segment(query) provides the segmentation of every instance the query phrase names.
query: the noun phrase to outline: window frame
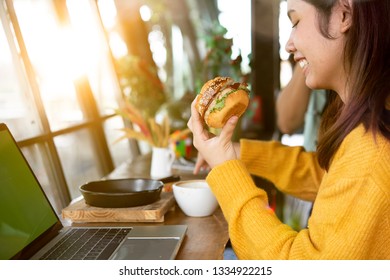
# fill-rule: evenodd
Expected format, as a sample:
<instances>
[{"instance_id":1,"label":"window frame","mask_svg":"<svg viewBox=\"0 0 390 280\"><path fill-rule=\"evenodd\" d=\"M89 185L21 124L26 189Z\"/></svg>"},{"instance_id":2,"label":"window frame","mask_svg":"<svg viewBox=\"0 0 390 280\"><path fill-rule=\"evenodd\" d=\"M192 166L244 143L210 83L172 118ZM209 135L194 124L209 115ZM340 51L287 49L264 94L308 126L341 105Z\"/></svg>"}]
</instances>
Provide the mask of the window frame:
<instances>
[{"instance_id":1,"label":"window frame","mask_svg":"<svg viewBox=\"0 0 390 280\"><path fill-rule=\"evenodd\" d=\"M92 148L98 159L96 163L98 171L103 177L111 172L115 168L105 135L104 126L105 121L117 116L115 113L107 114L100 112L89 82L87 75L74 81L75 91L80 104L80 109L83 113L85 117L79 124L71 125L63 129L52 131L44 108L39 86L37 82L33 67L29 57L12 0L1 0L1 7L2 19L4 32L6 33L9 47L13 56L18 58L14 63L18 70L19 79L23 80L24 86L28 87L27 93L32 100L37 112L37 120L40 124L41 134L23 139L16 139L20 148L26 148L38 145L46 170L48 178L54 181L53 187L60 196L55 198L58 205L57 214L72 201L69 188L57 149L55 143L54 138L58 136L67 135L87 129L94 144ZM128 139L131 153L128 158L134 157L139 154L138 143L134 140ZM57 9L66 9L66 0L60 0L58 1L52 1ZM112 72L114 80L119 84L118 77ZM118 104L120 104L122 96L116 96ZM96 5L96 1L90 1L91 5ZM68 13L67 9L60 12ZM109 55L112 61L112 55Z\"/></svg>"}]
</instances>

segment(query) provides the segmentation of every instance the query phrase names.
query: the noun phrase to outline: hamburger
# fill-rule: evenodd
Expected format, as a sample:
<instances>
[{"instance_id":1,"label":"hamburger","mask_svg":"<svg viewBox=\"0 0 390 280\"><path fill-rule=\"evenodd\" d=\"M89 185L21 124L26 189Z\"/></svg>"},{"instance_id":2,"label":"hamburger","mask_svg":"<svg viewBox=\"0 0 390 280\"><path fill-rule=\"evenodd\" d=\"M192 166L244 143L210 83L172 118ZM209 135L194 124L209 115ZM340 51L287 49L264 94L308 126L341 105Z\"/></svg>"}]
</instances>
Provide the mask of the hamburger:
<instances>
[{"instance_id":1,"label":"hamburger","mask_svg":"<svg viewBox=\"0 0 390 280\"><path fill-rule=\"evenodd\" d=\"M229 119L233 116L241 117L241 116L247 109L249 102L249 91L246 83L235 82L231 77L217 77L211 80L210 80L203 85L197 97L195 107L207 125L212 128L222 128Z\"/></svg>"}]
</instances>

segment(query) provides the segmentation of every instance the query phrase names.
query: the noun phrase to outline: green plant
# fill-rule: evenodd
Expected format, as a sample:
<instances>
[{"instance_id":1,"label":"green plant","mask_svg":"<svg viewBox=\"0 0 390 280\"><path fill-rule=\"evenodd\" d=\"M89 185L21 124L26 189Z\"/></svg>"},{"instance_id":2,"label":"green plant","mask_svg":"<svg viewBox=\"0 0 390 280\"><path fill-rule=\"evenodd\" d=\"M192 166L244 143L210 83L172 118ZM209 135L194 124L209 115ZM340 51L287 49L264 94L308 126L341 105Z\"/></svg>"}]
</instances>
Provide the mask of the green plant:
<instances>
[{"instance_id":1,"label":"green plant","mask_svg":"<svg viewBox=\"0 0 390 280\"><path fill-rule=\"evenodd\" d=\"M164 91L164 87L157 74L154 68L147 64L145 61L138 57L128 55L117 60L116 64L120 82L120 84L126 99L142 112L147 117L154 117L159 108L166 100L166 96Z\"/></svg>"},{"instance_id":2,"label":"green plant","mask_svg":"<svg viewBox=\"0 0 390 280\"><path fill-rule=\"evenodd\" d=\"M196 91L199 92L202 85L207 81L217 76L229 76L238 81L247 82L249 74L244 74L241 69L242 56L240 52L236 57L232 58L233 50L232 51L233 43L233 39L229 38L226 38L227 29L217 22L215 22L207 32L207 34L204 38L207 51L206 55L199 65L198 70L199 73L197 77L196 86Z\"/></svg>"},{"instance_id":3,"label":"green plant","mask_svg":"<svg viewBox=\"0 0 390 280\"><path fill-rule=\"evenodd\" d=\"M166 114L160 124L153 118L146 118L134 105L127 101L124 106L116 111L118 115L121 115L124 119L128 120L132 123L132 127L126 127L120 130L124 132L123 136L122 136L115 141L118 142L127 138L131 138L148 143L152 147L157 147L164 148L169 146L173 142L174 142L190 133L190 129L177 130L173 133L171 133L171 122L168 116Z\"/></svg>"}]
</instances>

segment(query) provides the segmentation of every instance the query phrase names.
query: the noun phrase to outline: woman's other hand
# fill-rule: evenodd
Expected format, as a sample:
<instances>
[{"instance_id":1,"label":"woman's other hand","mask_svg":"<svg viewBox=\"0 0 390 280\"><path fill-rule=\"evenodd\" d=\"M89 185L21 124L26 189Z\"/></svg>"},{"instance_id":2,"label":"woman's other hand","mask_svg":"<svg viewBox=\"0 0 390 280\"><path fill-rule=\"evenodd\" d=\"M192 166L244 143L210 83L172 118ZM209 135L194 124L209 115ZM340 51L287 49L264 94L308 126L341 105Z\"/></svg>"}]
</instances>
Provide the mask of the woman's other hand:
<instances>
[{"instance_id":1,"label":"woman's other hand","mask_svg":"<svg viewBox=\"0 0 390 280\"><path fill-rule=\"evenodd\" d=\"M194 169L193 173L196 174L197 174L201 171L209 171L210 167L206 161L200 153L198 153L197 158Z\"/></svg>"}]
</instances>

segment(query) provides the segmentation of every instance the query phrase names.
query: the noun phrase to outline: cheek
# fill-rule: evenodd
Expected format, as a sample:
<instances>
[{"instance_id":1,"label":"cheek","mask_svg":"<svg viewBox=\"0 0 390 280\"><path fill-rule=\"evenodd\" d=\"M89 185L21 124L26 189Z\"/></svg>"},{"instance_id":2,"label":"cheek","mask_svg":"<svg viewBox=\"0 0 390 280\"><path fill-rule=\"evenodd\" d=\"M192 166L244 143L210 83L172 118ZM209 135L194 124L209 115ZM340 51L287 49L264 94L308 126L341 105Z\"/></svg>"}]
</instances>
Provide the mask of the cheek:
<instances>
[{"instance_id":1,"label":"cheek","mask_svg":"<svg viewBox=\"0 0 390 280\"><path fill-rule=\"evenodd\" d=\"M299 26L294 35L294 42L295 46L299 52L301 52L306 58L310 59L310 55L312 59L318 55L311 55L313 54L320 51L323 47L321 49L321 45L323 40L316 31L315 28L309 27L305 24L306 25Z\"/></svg>"},{"instance_id":2,"label":"cheek","mask_svg":"<svg viewBox=\"0 0 390 280\"><path fill-rule=\"evenodd\" d=\"M313 56L312 69L316 79L317 86L330 87L332 82L337 75L341 74L341 71L343 58L342 54L343 50L343 46L334 41L326 41L319 45L316 52Z\"/></svg>"}]
</instances>

